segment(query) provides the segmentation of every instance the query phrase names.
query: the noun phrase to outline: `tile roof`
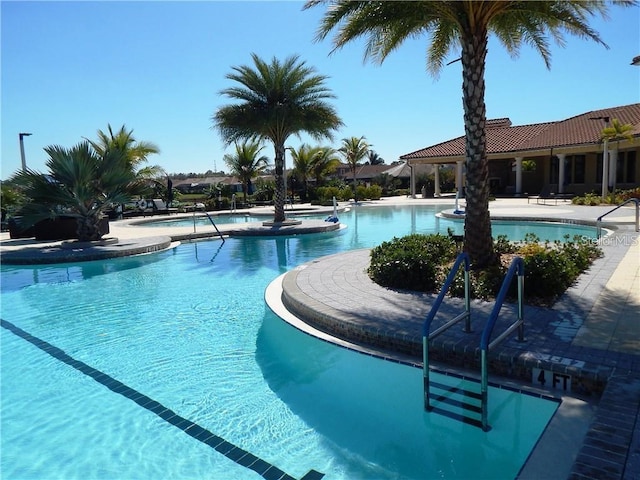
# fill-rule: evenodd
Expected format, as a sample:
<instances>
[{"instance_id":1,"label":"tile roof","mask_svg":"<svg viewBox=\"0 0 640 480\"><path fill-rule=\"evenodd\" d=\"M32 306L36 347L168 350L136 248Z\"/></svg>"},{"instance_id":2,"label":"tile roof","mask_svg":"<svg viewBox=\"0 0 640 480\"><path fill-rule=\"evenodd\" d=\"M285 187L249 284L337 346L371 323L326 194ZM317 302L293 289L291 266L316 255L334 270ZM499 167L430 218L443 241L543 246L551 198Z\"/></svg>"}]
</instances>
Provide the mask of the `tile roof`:
<instances>
[{"instance_id":1,"label":"tile roof","mask_svg":"<svg viewBox=\"0 0 640 480\"><path fill-rule=\"evenodd\" d=\"M391 167L385 164L376 165L364 164L359 164L356 173L356 179L370 179L383 173ZM340 163L336 169L336 176L345 176L349 179L354 178L349 164L344 163Z\"/></svg>"},{"instance_id":2,"label":"tile roof","mask_svg":"<svg viewBox=\"0 0 640 480\"><path fill-rule=\"evenodd\" d=\"M640 136L640 103L587 112L564 120L520 126L511 126L511 121L507 118L487 120L486 128L487 150L488 155L506 153L513 153L534 150L543 150L565 146L595 145L600 143L601 132L604 125L604 120L596 121L593 117L606 117L618 119L621 123L634 125L634 129L631 133L635 136ZM410 153L401 156L400 160L407 160L425 158L464 157L465 153L465 137L461 136L451 140Z\"/></svg>"}]
</instances>

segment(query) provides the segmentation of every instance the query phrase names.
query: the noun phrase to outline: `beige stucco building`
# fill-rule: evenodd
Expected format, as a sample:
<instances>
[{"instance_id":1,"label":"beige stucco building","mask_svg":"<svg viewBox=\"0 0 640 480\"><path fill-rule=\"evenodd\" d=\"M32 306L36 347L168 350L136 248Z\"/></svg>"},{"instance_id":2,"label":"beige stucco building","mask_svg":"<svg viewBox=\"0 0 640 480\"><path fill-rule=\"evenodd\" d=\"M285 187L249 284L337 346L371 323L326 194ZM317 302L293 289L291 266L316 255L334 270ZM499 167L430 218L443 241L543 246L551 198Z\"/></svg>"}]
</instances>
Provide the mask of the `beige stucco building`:
<instances>
[{"instance_id":1,"label":"beige stucco building","mask_svg":"<svg viewBox=\"0 0 640 480\"><path fill-rule=\"evenodd\" d=\"M488 120L486 127L486 140L490 187L493 194L514 195L536 194L545 191L569 194L602 193L604 188L631 189L640 185L640 103L587 112L564 120L521 126L513 126L508 118ZM411 166L423 164L456 166L456 184L460 192L464 184L465 136L457 138L404 155L399 158ZM611 125L614 119L633 127L629 132L633 139L602 140L602 131L605 126ZM415 178L411 177L412 195L415 195Z\"/></svg>"}]
</instances>

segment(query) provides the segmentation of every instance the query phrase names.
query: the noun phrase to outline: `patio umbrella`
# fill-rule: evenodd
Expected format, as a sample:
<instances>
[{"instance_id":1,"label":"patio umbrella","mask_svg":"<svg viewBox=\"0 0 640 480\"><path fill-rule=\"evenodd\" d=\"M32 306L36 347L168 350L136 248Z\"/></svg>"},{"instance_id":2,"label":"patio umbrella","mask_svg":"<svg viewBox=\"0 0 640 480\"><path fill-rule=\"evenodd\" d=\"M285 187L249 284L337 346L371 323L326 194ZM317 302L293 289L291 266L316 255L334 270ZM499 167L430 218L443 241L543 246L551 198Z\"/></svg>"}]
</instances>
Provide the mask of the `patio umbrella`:
<instances>
[{"instance_id":1,"label":"patio umbrella","mask_svg":"<svg viewBox=\"0 0 640 480\"><path fill-rule=\"evenodd\" d=\"M167 198L167 202L168 206L170 206L173 200L172 181L169 177L168 179L167 184L168 195Z\"/></svg>"}]
</instances>

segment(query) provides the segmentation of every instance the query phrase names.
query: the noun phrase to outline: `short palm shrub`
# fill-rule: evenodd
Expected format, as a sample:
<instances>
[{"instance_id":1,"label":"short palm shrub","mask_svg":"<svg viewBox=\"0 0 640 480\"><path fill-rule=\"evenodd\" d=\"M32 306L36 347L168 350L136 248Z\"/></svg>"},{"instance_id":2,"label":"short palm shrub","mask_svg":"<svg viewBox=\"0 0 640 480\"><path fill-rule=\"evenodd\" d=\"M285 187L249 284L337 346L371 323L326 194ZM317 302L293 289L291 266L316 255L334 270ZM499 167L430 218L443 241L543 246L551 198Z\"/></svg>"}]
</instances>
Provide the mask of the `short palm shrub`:
<instances>
[{"instance_id":1,"label":"short palm shrub","mask_svg":"<svg viewBox=\"0 0 640 480\"><path fill-rule=\"evenodd\" d=\"M473 298L489 300L495 298L500 289L507 270L513 258L518 255L523 258L525 277L525 301L529 303L549 305L574 283L581 273L588 269L592 262L602 255L602 251L592 240L577 236L572 239L567 235L563 242L541 242L534 234L528 234L523 242L510 242L503 235L494 240L494 250L500 257L500 264L481 270L471 270L470 275L470 293ZM379 285L386 287L432 293L439 292L457 255L456 244L451 236L413 234L383 243L371 250L371 261L368 271L370 278ZM449 291L452 296L464 296L464 275L461 269L456 275ZM510 287L508 296L514 298L518 294L515 280Z\"/></svg>"}]
</instances>

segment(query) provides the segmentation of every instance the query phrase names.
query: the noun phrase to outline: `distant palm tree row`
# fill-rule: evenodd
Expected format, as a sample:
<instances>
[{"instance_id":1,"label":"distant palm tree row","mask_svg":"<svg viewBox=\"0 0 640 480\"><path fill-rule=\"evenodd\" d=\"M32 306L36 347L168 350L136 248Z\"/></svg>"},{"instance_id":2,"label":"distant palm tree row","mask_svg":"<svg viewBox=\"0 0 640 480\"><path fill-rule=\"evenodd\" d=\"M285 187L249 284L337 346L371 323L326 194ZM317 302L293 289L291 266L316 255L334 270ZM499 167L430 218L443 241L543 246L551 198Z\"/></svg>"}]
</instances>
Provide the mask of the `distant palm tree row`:
<instances>
[{"instance_id":1,"label":"distant palm tree row","mask_svg":"<svg viewBox=\"0 0 640 480\"><path fill-rule=\"evenodd\" d=\"M297 182L301 200L306 203L309 199L310 185L312 179L316 187L322 185L330 174L334 172L343 160L348 165L353 177L353 194L356 199L356 177L357 167L366 156L369 165L377 165L384 164L384 159L371 149L367 150L369 146L364 136L359 138L354 137L342 139L340 148L336 149L328 146L314 146L304 143L296 149L289 147L284 148L290 151L293 164L289 176ZM260 143L253 141L246 141L240 144L235 144L235 153L225 155L223 159L230 170L230 174L240 179L243 189L244 202L251 191L252 181L266 172L269 159L264 156L257 157L263 148Z\"/></svg>"}]
</instances>

